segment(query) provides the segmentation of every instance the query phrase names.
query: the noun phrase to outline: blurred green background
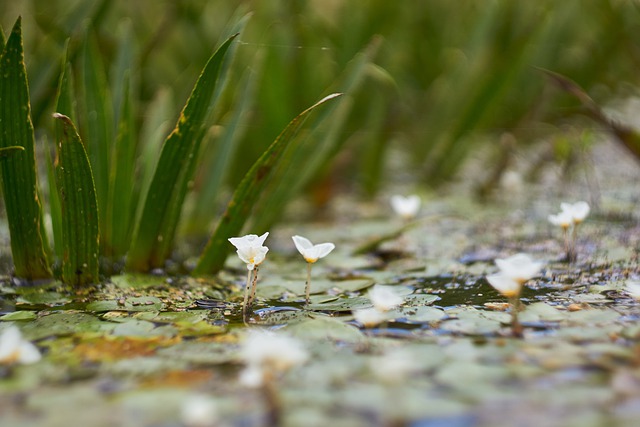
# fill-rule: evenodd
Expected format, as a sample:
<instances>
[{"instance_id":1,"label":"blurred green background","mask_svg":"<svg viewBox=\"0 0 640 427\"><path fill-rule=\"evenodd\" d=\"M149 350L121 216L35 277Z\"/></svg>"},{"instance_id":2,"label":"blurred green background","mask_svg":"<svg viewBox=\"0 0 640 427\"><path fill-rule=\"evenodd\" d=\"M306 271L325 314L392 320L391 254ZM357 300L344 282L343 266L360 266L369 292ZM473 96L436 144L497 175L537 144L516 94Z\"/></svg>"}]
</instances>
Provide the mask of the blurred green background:
<instances>
[{"instance_id":1,"label":"blurred green background","mask_svg":"<svg viewBox=\"0 0 640 427\"><path fill-rule=\"evenodd\" d=\"M409 173L414 185L435 187L454 178L464 160L478 148L495 150L497 166L504 146L498 142L507 131L517 144L527 144L553 134L578 110L576 101L552 87L536 67L546 68L568 76L587 90L598 103L629 95L638 85L640 19L638 2L620 0L549 0L527 1L499 0L358 1L332 0L250 1L73 0L26 0L0 3L0 19L6 35L19 14L23 17L25 53L37 137L50 134L55 92L65 45L69 39L70 61L77 69L83 40L93 32L102 54L114 116L118 114L124 73L131 74L138 140L137 155L153 157L159 143L171 129L205 61L244 16L250 15L246 26L237 40L227 82L215 108L214 123L203 146L199 168L193 187L196 201L187 206L187 231L196 233L209 228L213 219L212 196L221 208L231 190L292 117L331 91L346 90L345 101L308 135L317 148L296 154L288 172L295 181L293 192L305 188L320 205L342 188L371 198L385 185L390 150L401 155L402 173ZM151 160L137 169L140 177L150 173L144 168ZM291 194L265 204L277 204L288 200ZM278 218L266 218L258 228L263 228ZM232 139L234 144L222 144L223 139ZM228 150L220 157L220 146Z\"/></svg>"}]
</instances>

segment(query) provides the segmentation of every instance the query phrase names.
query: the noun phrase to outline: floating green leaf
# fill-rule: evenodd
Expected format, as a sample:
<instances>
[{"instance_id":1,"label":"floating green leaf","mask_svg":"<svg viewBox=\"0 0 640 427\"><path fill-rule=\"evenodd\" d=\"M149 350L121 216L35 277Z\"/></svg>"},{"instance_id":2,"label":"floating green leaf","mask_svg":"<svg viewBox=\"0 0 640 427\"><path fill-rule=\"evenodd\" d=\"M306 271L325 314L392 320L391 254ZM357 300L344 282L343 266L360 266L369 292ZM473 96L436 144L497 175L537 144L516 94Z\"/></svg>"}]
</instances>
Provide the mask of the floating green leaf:
<instances>
[{"instance_id":1,"label":"floating green leaf","mask_svg":"<svg viewBox=\"0 0 640 427\"><path fill-rule=\"evenodd\" d=\"M0 62L0 142L0 148L20 146L23 150L12 148L8 150L14 153L8 156L0 156L0 166L2 177L2 187L11 238L11 246L16 276L30 280L51 278L51 272L47 255L48 248L46 236L43 230L42 211L37 182L34 148L34 133L30 115L29 92L23 54L21 20L19 17L3 50Z\"/></svg>"},{"instance_id":2,"label":"floating green leaf","mask_svg":"<svg viewBox=\"0 0 640 427\"><path fill-rule=\"evenodd\" d=\"M259 197L264 196L262 193L282 158L283 153L295 139L296 134L312 110L341 95L336 93L327 96L302 112L292 120L278 137L254 164L237 187L230 202L196 267L193 274L213 274L219 271L223 266L230 249L227 239L240 233L254 206Z\"/></svg>"},{"instance_id":3,"label":"floating green leaf","mask_svg":"<svg viewBox=\"0 0 640 427\"><path fill-rule=\"evenodd\" d=\"M92 172L86 152L73 123L68 117L55 112L54 118L58 119L56 130L57 138L57 152L56 173L57 183L61 205L62 229L62 282L76 286L81 286L97 282L99 262L98 255L99 247L98 208Z\"/></svg>"},{"instance_id":4,"label":"floating green leaf","mask_svg":"<svg viewBox=\"0 0 640 427\"><path fill-rule=\"evenodd\" d=\"M191 178L200 143L204 134L204 125L216 88L218 78L225 54L236 34L225 41L209 60L198 80L173 132L167 137L150 186L127 260L127 265L131 270L146 271L152 268L162 266L172 247L175 231L187 190L188 183Z\"/></svg>"}]
</instances>

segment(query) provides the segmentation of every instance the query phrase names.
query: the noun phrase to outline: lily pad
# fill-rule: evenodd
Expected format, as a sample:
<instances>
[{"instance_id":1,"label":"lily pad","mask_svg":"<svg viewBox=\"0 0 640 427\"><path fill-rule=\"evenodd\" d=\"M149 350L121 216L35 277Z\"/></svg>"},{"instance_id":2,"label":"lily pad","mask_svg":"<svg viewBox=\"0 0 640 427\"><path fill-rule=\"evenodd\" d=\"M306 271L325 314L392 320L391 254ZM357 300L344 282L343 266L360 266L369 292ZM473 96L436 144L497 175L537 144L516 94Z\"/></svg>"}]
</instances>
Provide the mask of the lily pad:
<instances>
[{"instance_id":1,"label":"lily pad","mask_svg":"<svg viewBox=\"0 0 640 427\"><path fill-rule=\"evenodd\" d=\"M37 318L36 312L32 311L16 311L0 316L0 321L8 321L29 320L33 320Z\"/></svg>"},{"instance_id":2,"label":"lily pad","mask_svg":"<svg viewBox=\"0 0 640 427\"><path fill-rule=\"evenodd\" d=\"M68 303L72 300L68 295L64 295L58 292L48 291L32 290L34 291L24 292L19 295L16 300L16 305L41 305L54 306Z\"/></svg>"},{"instance_id":3,"label":"lily pad","mask_svg":"<svg viewBox=\"0 0 640 427\"><path fill-rule=\"evenodd\" d=\"M151 321L155 323L175 323L186 322L195 323L207 319L209 312L208 310L187 310L189 311L168 312L148 311L136 313L133 317L137 319Z\"/></svg>"},{"instance_id":4,"label":"lily pad","mask_svg":"<svg viewBox=\"0 0 640 427\"><path fill-rule=\"evenodd\" d=\"M345 323L337 319L325 316L315 316L317 317L286 326L285 330L294 336L307 341L324 340L355 343L364 341L365 337L359 329L354 326Z\"/></svg>"},{"instance_id":5,"label":"lily pad","mask_svg":"<svg viewBox=\"0 0 640 427\"><path fill-rule=\"evenodd\" d=\"M102 321L90 314L74 312L59 312L40 317L33 321L23 325L21 329L26 339L33 340L54 336L68 335L77 333L98 332L109 332L115 328L115 324Z\"/></svg>"},{"instance_id":6,"label":"lily pad","mask_svg":"<svg viewBox=\"0 0 640 427\"><path fill-rule=\"evenodd\" d=\"M308 308L309 310L335 312L344 312L371 307L372 304L368 297L351 297L349 298L340 298L336 300L320 304L310 304Z\"/></svg>"},{"instance_id":7,"label":"lily pad","mask_svg":"<svg viewBox=\"0 0 640 427\"><path fill-rule=\"evenodd\" d=\"M448 316L444 310L435 307L425 306L418 306L416 307L403 307L390 311L389 314L390 318L403 320L405 321L419 323L430 323L439 321L448 317Z\"/></svg>"},{"instance_id":8,"label":"lily pad","mask_svg":"<svg viewBox=\"0 0 640 427\"><path fill-rule=\"evenodd\" d=\"M93 302L87 305L86 310L94 312L121 311L135 312L158 311L164 309L164 303L159 298L151 296L144 296L142 297L131 297L127 298L123 301L119 300L105 300Z\"/></svg>"}]
</instances>

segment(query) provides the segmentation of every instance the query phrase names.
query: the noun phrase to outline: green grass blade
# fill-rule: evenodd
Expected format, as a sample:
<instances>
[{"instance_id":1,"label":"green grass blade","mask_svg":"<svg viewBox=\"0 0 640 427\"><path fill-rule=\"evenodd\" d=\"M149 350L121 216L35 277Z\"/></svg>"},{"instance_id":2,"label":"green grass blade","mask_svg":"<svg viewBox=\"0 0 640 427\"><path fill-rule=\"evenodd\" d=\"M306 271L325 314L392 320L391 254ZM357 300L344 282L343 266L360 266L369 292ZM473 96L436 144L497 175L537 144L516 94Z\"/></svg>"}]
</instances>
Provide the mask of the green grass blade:
<instances>
[{"instance_id":1,"label":"green grass blade","mask_svg":"<svg viewBox=\"0 0 640 427\"><path fill-rule=\"evenodd\" d=\"M217 81L225 55L235 37L235 35L225 41L211 57L199 78L182 112L175 128L165 141L153 178L148 191L133 243L127 258L127 267L133 270L144 271L163 265L171 249L177 224L200 143L204 133L204 126L212 100L216 92Z\"/></svg>"},{"instance_id":2,"label":"green grass blade","mask_svg":"<svg viewBox=\"0 0 640 427\"><path fill-rule=\"evenodd\" d=\"M86 151L73 123L68 117L58 113L54 113L54 118L58 119L56 130L57 153L56 170L56 178L61 203L63 255L62 262L62 282L78 287L97 282L99 278L98 274L99 262L98 256L99 246L99 221L96 194L91 169Z\"/></svg>"},{"instance_id":3,"label":"green grass blade","mask_svg":"<svg viewBox=\"0 0 640 427\"><path fill-rule=\"evenodd\" d=\"M56 184L55 169L51 151L47 149L46 152L49 187L49 207L52 223L54 243L54 249L57 259L62 260L63 256L62 220L61 205L60 200ZM76 117L74 95L73 90L74 84L72 68L69 62L69 45L67 44L58 86L55 111L68 117L73 121Z\"/></svg>"},{"instance_id":4,"label":"green grass blade","mask_svg":"<svg viewBox=\"0 0 640 427\"><path fill-rule=\"evenodd\" d=\"M310 112L329 101L341 95L336 93L329 95L305 110L293 119L278 137L254 164L237 187L213 235L210 239L194 271L195 275L213 274L219 271L223 266L230 249L227 239L240 233L252 210L254 205L269 181L282 158L284 152L290 144L295 143L297 134Z\"/></svg>"},{"instance_id":5,"label":"green grass blade","mask_svg":"<svg viewBox=\"0 0 640 427\"><path fill-rule=\"evenodd\" d=\"M93 31L89 29L84 43L82 63L83 113L81 127L87 145L86 149L91 165L95 182L99 212L105 212L108 205L109 183L109 168L111 156L112 138L112 106L108 89L108 82L98 46ZM107 215L100 215L100 230L104 231L107 227Z\"/></svg>"},{"instance_id":6,"label":"green grass blade","mask_svg":"<svg viewBox=\"0 0 640 427\"><path fill-rule=\"evenodd\" d=\"M123 99L123 103L117 137L112 158L109 201L105 215L107 215L106 228L102 237L103 241L102 246L104 255L116 260L124 257L130 245L133 221L135 214L133 183L135 179L136 142L135 137L135 121L130 90L129 76L125 75Z\"/></svg>"},{"instance_id":7,"label":"green grass blade","mask_svg":"<svg viewBox=\"0 0 640 427\"><path fill-rule=\"evenodd\" d=\"M2 187L11 238L11 246L16 276L27 280L46 279L52 277L47 256L47 240L43 231L42 210L37 182L34 148L34 133L30 115L29 92L23 54L21 21L19 17L4 47L0 61L0 136L0 148L19 146L25 150L0 159L0 167L2 178Z\"/></svg>"}]
</instances>

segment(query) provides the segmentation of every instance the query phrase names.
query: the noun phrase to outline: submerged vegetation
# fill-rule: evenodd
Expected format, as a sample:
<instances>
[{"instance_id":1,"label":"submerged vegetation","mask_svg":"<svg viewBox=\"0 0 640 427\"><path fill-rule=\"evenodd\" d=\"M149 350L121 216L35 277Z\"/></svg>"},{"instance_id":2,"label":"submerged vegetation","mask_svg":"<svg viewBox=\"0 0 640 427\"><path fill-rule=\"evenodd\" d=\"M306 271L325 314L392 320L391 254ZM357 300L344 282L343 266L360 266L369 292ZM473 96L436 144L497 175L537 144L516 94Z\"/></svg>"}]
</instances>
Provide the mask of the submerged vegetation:
<instances>
[{"instance_id":1,"label":"submerged vegetation","mask_svg":"<svg viewBox=\"0 0 640 427\"><path fill-rule=\"evenodd\" d=\"M636 425L640 390L640 230L637 210L640 149L633 95L638 85L637 3L629 1L447 1L409 2L324 0L259 2L29 0L0 3L0 168L3 202L0 216L0 352L0 425L256 426L261 425L429 426L574 425Z\"/></svg>"}]
</instances>

